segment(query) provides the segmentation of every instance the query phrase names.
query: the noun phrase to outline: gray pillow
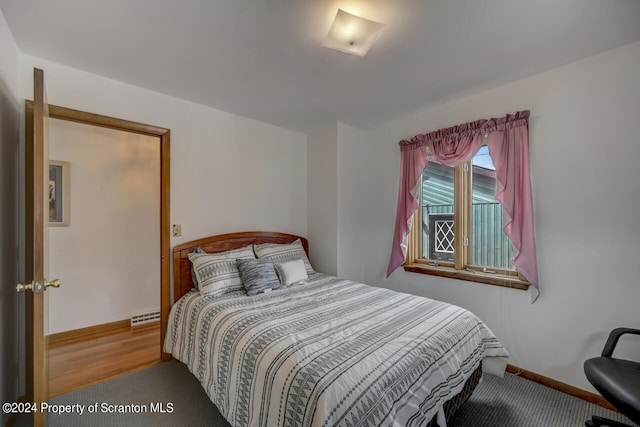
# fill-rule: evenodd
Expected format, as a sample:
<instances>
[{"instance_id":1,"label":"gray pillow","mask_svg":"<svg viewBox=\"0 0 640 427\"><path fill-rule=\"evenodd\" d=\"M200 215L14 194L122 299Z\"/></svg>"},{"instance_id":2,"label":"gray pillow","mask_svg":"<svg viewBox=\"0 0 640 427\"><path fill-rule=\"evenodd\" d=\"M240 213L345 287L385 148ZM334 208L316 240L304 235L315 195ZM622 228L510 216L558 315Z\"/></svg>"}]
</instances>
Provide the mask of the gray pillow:
<instances>
[{"instance_id":1,"label":"gray pillow","mask_svg":"<svg viewBox=\"0 0 640 427\"><path fill-rule=\"evenodd\" d=\"M240 274L244 288L249 296L251 296L266 292L279 288L281 284L276 274L274 266L271 261L264 259L237 259L236 264Z\"/></svg>"}]
</instances>

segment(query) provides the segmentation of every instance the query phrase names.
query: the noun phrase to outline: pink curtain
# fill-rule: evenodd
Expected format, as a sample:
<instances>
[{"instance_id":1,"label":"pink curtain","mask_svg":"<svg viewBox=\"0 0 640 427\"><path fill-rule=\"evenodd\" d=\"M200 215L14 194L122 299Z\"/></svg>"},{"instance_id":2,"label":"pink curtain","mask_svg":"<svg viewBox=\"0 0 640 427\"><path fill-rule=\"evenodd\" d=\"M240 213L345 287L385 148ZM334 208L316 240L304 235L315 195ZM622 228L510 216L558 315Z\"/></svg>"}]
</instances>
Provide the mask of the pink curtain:
<instances>
[{"instance_id":1,"label":"pink curtain","mask_svg":"<svg viewBox=\"0 0 640 427\"><path fill-rule=\"evenodd\" d=\"M387 277L405 261L412 216L418 207L417 193L421 175L427 165L426 147L428 147L437 162L451 166L456 166L470 161L486 141L495 166L498 182L496 190L496 199L501 203L508 219L504 229L512 243L516 254L513 263L534 288L533 299L539 294L535 246L532 198L529 170L528 147L528 120L530 112L526 110L500 118L487 120L480 120L424 134L417 135L409 141L401 140L401 171L395 231L391 256L387 272Z\"/></svg>"},{"instance_id":2,"label":"pink curtain","mask_svg":"<svg viewBox=\"0 0 640 427\"><path fill-rule=\"evenodd\" d=\"M504 230L512 243L515 255L512 262L533 287L533 301L539 294L536 250L535 243L533 209L528 150L528 125L529 111L524 111L512 116L487 121L484 132L488 133L487 142L490 154L496 168L497 185L495 197L502 205L507 218Z\"/></svg>"},{"instance_id":3,"label":"pink curtain","mask_svg":"<svg viewBox=\"0 0 640 427\"><path fill-rule=\"evenodd\" d=\"M401 158L400 179L398 195L397 214L393 244L393 248L387 273L387 277L399 266L403 264L406 257L408 237L411 226L411 222L412 216L418 207L418 200L417 196L422 174L427 164L427 153L424 144L418 142L400 141Z\"/></svg>"}]
</instances>

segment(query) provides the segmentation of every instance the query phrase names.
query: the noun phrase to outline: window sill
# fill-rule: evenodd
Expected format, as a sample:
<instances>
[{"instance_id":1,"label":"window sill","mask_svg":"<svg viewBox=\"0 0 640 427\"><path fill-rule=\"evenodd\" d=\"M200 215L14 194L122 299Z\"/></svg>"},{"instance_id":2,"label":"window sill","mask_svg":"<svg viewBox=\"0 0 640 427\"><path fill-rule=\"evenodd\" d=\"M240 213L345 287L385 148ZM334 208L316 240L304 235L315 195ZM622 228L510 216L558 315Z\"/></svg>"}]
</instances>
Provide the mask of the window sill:
<instances>
[{"instance_id":1,"label":"window sill","mask_svg":"<svg viewBox=\"0 0 640 427\"><path fill-rule=\"evenodd\" d=\"M457 270L453 268L444 266L437 266L415 263L403 264L405 271L421 274L425 274L462 280L498 286L522 290L528 290L529 283L516 277L472 271Z\"/></svg>"}]
</instances>

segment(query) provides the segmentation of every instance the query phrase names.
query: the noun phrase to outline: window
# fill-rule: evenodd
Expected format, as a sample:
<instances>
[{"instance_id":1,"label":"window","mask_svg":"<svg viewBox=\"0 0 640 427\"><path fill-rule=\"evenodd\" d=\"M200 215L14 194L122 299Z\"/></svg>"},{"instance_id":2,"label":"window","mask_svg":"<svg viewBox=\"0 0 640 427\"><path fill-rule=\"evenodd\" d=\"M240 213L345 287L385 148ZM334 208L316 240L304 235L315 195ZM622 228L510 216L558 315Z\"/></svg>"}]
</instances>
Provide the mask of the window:
<instances>
[{"instance_id":1,"label":"window","mask_svg":"<svg viewBox=\"0 0 640 427\"><path fill-rule=\"evenodd\" d=\"M405 270L524 289L528 288L528 283L511 263L513 255L511 242L503 230L504 222L504 208L494 197L496 185L496 170L486 145L482 146L470 162L455 167L447 166L435 162L434 156L428 155L429 164L422 174L420 187L421 193L419 207L414 216Z\"/></svg>"},{"instance_id":2,"label":"window","mask_svg":"<svg viewBox=\"0 0 640 427\"><path fill-rule=\"evenodd\" d=\"M528 146L528 126L530 111L524 110L502 117L478 120L418 135L399 141L400 155L400 177L394 235L387 273L387 278L402 264L406 270L530 290L533 303L539 294L533 211L533 201L530 178ZM491 189L496 190L496 183L501 210L493 199ZM503 227L501 215L509 215ZM517 253L512 261L511 244ZM502 228L508 236L508 242L502 234ZM428 162L431 156L438 162Z\"/></svg>"}]
</instances>

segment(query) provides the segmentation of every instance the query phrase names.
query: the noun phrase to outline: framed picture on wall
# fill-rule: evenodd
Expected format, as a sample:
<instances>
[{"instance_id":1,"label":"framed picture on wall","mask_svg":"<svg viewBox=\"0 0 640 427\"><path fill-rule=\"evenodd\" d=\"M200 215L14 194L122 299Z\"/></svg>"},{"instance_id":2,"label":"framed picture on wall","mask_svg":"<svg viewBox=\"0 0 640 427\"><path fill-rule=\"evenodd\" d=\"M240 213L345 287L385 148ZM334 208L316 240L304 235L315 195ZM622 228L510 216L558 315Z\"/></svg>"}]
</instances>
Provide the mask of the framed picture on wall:
<instances>
[{"instance_id":1,"label":"framed picture on wall","mask_svg":"<svg viewBox=\"0 0 640 427\"><path fill-rule=\"evenodd\" d=\"M49 163L49 226L69 226L69 195L69 163L50 160Z\"/></svg>"}]
</instances>

